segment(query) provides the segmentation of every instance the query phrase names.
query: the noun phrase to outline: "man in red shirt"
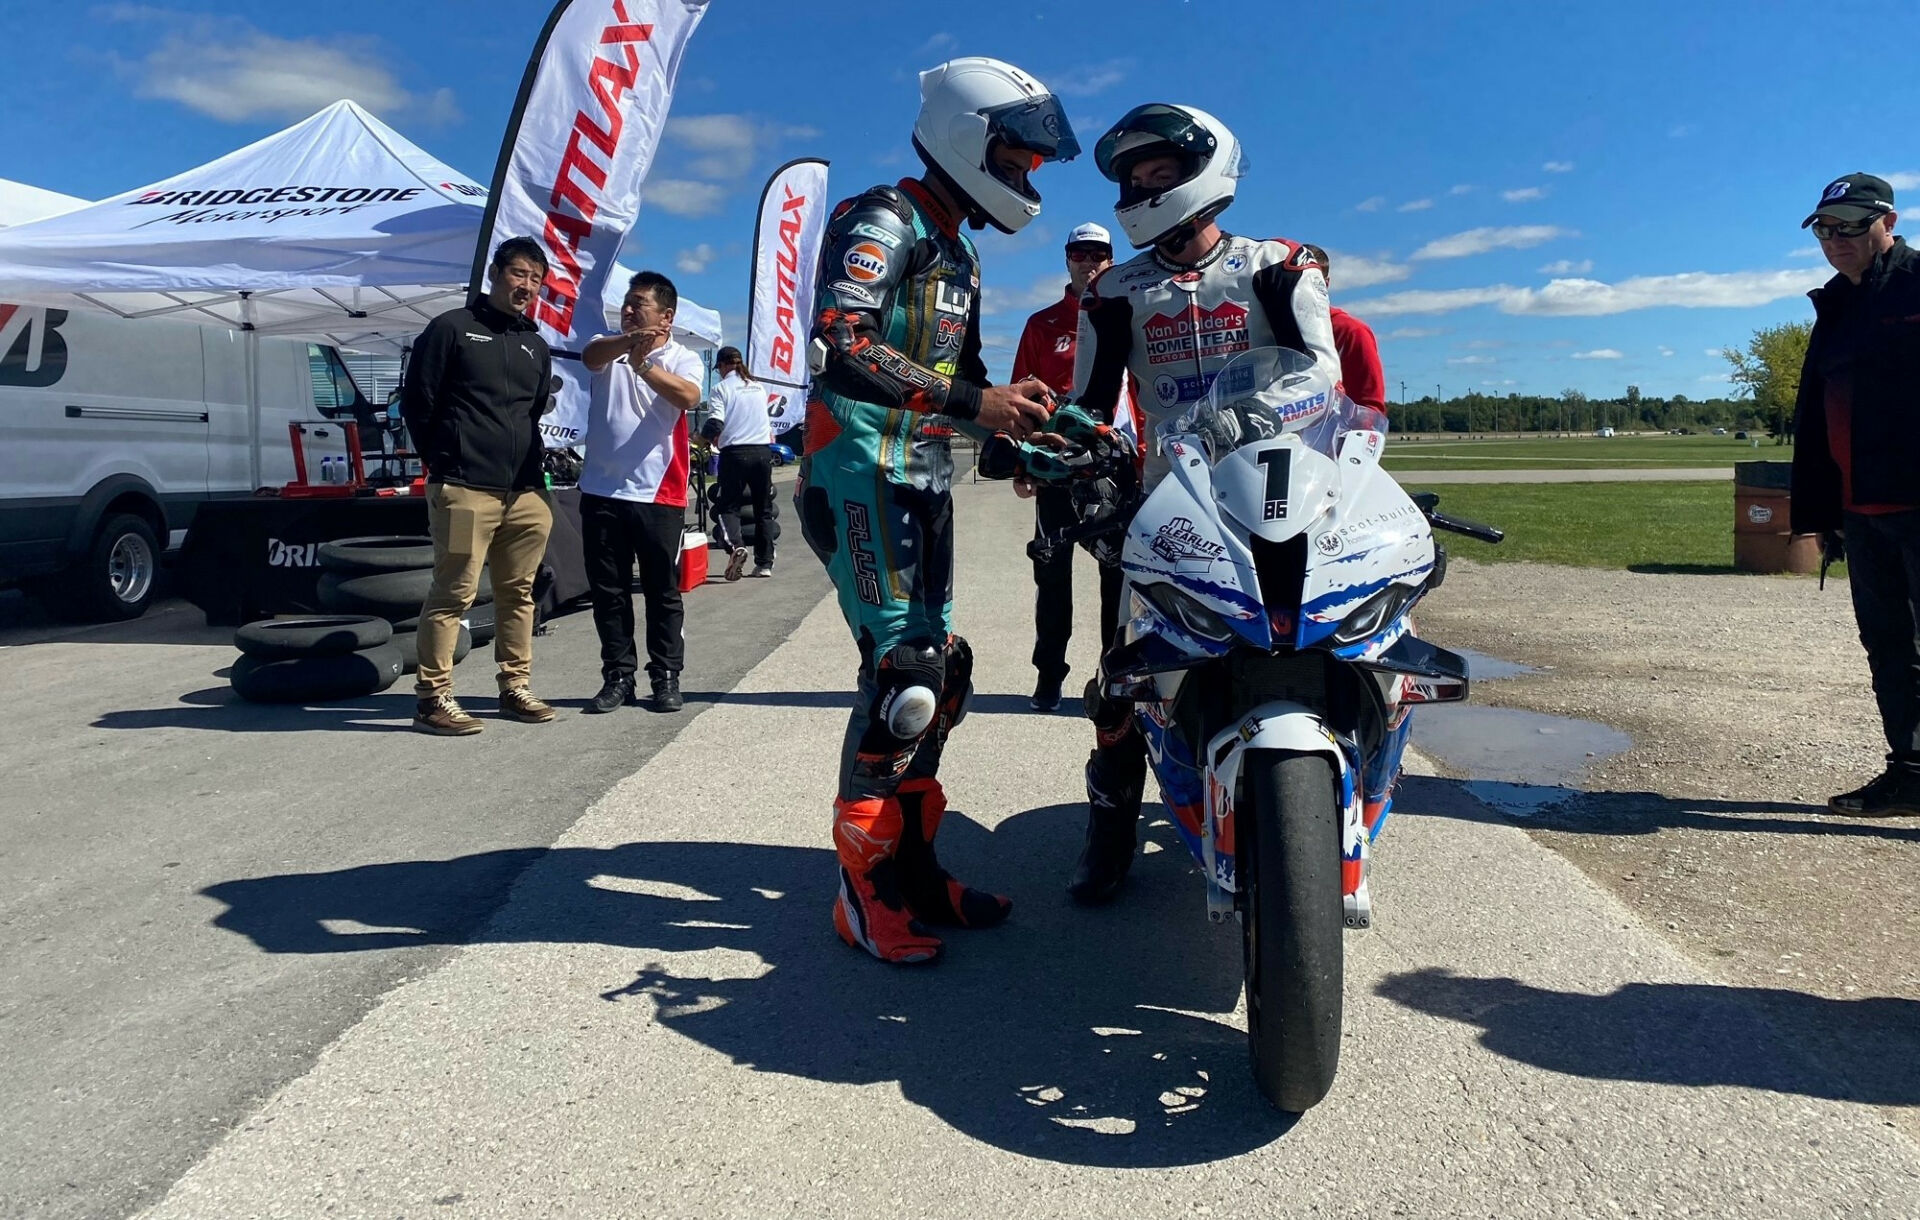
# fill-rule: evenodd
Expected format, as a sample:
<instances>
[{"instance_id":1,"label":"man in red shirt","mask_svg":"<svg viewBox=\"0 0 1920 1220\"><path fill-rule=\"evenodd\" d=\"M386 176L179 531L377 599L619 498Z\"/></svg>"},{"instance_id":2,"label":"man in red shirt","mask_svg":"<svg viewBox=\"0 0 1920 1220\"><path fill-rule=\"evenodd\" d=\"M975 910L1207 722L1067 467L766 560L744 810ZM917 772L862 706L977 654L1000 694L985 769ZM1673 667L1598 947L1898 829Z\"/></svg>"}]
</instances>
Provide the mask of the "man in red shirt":
<instances>
[{"instance_id":1,"label":"man in red shirt","mask_svg":"<svg viewBox=\"0 0 1920 1220\"><path fill-rule=\"evenodd\" d=\"M1014 382L1035 376L1062 399L1071 393L1074 382L1074 359L1080 316L1080 300L1092 278L1111 265L1113 253L1108 230L1090 222L1070 231L1064 248L1069 281L1063 298L1028 318L1016 352L1012 375ZM1030 705L1038 711L1057 709L1068 667L1066 652L1072 629L1072 569L1074 548L1060 547L1048 561L1034 560L1036 641L1031 659L1039 675ZM1036 538L1042 529L1056 532L1078 521L1065 487L1041 486L1035 489Z\"/></svg>"},{"instance_id":2,"label":"man in red shirt","mask_svg":"<svg viewBox=\"0 0 1920 1220\"><path fill-rule=\"evenodd\" d=\"M1385 382L1374 333L1366 323L1334 306L1330 311L1336 348L1340 358L1344 391L1353 401L1386 412L1387 406ZM1331 286L1330 258L1324 249L1309 243L1305 247L1317 257Z\"/></svg>"}]
</instances>

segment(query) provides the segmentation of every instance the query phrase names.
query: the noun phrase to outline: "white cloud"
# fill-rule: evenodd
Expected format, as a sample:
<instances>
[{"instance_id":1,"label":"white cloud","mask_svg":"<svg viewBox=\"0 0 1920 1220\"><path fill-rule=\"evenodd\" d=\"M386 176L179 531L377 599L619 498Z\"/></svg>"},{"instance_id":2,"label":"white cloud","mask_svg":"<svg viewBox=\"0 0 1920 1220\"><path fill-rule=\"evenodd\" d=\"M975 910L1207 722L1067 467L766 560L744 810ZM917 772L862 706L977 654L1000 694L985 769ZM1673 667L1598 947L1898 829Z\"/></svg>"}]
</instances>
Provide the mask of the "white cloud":
<instances>
[{"instance_id":1,"label":"white cloud","mask_svg":"<svg viewBox=\"0 0 1920 1220\"><path fill-rule=\"evenodd\" d=\"M1724 358L1726 353L1726 349L1719 347L1711 347L1704 349L1704 354L1711 358L1717 359Z\"/></svg>"},{"instance_id":2,"label":"white cloud","mask_svg":"<svg viewBox=\"0 0 1920 1220\"><path fill-rule=\"evenodd\" d=\"M1920 171L1905 171L1885 175L1885 179L1895 191L1905 190L1920 189Z\"/></svg>"},{"instance_id":3,"label":"white cloud","mask_svg":"<svg viewBox=\"0 0 1920 1220\"><path fill-rule=\"evenodd\" d=\"M1554 275L1583 274L1589 272L1593 269L1592 260L1587 259L1576 262L1571 260L1559 260L1543 266L1538 270L1543 274Z\"/></svg>"},{"instance_id":4,"label":"white cloud","mask_svg":"<svg viewBox=\"0 0 1920 1220\"><path fill-rule=\"evenodd\" d=\"M716 250L708 243L701 243L692 249L680 251L676 259L675 268L683 274L695 275L704 273L716 256Z\"/></svg>"},{"instance_id":5,"label":"white cloud","mask_svg":"<svg viewBox=\"0 0 1920 1220\"><path fill-rule=\"evenodd\" d=\"M1692 124L1679 124L1669 128L1668 137L1674 139L1683 139L1693 134L1698 129Z\"/></svg>"},{"instance_id":6,"label":"white cloud","mask_svg":"<svg viewBox=\"0 0 1920 1220\"><path fill-rule=\"evenodd\" d=\"M1572 353L1572 358L1578 360L1615 360L1623 358L1623 353L1617 349L1604 348Z\"/></svg>"},{"instance_id":7,"label":"white cloud","mask_svg":"<svg viewBox=\"0 0 1920 1220\"><path fill-rule=\"evenodd\" d=\"M1410 276L1411 269L1402 264L1346 254L1336 251L1328 251L1335 271L1334 278L1342 289L1354 289L1403 280Z\"/></svg>"},{"instance_id":8,"label":"white cloud","mask_svg":"<svg viewBox=\"0 0 1920 1220\"><path fill-rule=\"evenodd\" d=\"M1543 171L1551 173L1569 173L1575 168L1573 161L1550 161L1544 163L1542 167Z\"/></svg>"},{"instance_id":9,"label":"white cloud","mask_svg":"<svg viewBox=\"0 0 1920 1220\"><path fill-rule=\"evenodd\" d=\"M1410 340L1434 337L1447 333L1444 329L1436 328L1402 327L1389 332L1385 337L1393 339L1406 339Z\"/></svg>"},{"instance_id":10,"label":"white cloud","mask_svg":"<svg viewBox=\"0 0 1920 1220\"><path fill-rule=\"evenodd\" d=\"M1448 194L1451 196L1461 196L1472 192L1475 188L1469 184L1457 184L1450 188Z\"/></svg>"},{"instance_id":11,"label":"white cloud","mask_svg":"<svg viewBox=\"0 0 1920 1220\"><path fill-rule=\"evenodd\" d=\"M1488 339L1477 339L1466 342L1465 347L1470 350L1479 350L1496 349L1506 346L1505 341Z\"/></svg>"},{"instance_id":12,"label":"white cloud","mask_svg":"<svg viewBox=\"0 0 1920 1220\"><path fill-rule=\"evenodd\" d=\"M1545 192L1542 188L1536 187L1523 188L1503 191L1502 198L1506 201L1512 203L1534 201L1544 198Z\"/></svg>"},{"instance_id":13,"label":"white cloud","mask_svg":"<svg viewBox=\"0 0 1920 1220\"><path fill-rule=\"evenodd\" d=\"M1125 81L1135 66L1135 61L1126 57L1068 69L1064 72L1049 74L1046 81L1048 87L1059 96L1085 97L1097 95ZM1077 132L1082 124L1075 123Z\"/></svg>"},{"instance_id":14,"label":"white cloud","mask_svg":"<svg viewBox=\"0 0 1920 1220\"><path fill-rule=\"evenodd\" d=\"M934 34L915 50L914 57L918 58L931 55L952 49L958 44L958 39L950 32L942 31Z\"/></svg>"},{"instance_id":15,"label":"white cloud","mask_svg":"<svg viewBox=\"0 0 1920 1220\"><path fill-rule=\"evenodd\" d=\"M1430 209L1433 205L1433 199L1418 199L1399 205L1396 211L1404 213L1415 212Z\"/></svg>"},{"instance_id":16,"label":"white cloud","mask_svg":"<svg viewBox=\"0 0 1920 1220\"><path fill-rule=\"evenodd\" d=\"M1796 259L1806 259L1819 258L1823 256L1823 251L1817 246L1811 247L1799 247L1787 252L1786 257Z\"/></svg>"},{"instance_id":17,"label":"white cloud","mask_svg":"<svg viewBox=\"0 0 1920 1220\"><path fill-rule=\"evenodd\" d=\"M1800 294L1824 282L1826 276L1813 268L1799 271L1765 271L1722 273L1689 272L1670 275L1635 277L1613 284L1583 279L1556 280L1539 289L1503 285L1445 290L1412 290L1348 304L1351 311L1363 317L1443 313L1485 305L1496 305L1506 314L1529 316L1602 316L1653 308L1732 308L1757 306Z\"/></svg>"},{"instance_id":18,"label":"white cloud","mask_svg":"<svg viewBox=\"0 0 1920 1220\"><path fill-rule=\"evenodd\" d=\"M1362 212L1377 212L1386 202L1385 196L1376 196L1368 198L1355 205L1354 210Z\"/></svg>"},{"instance_id":19,"label":"white cloud","mask_svg":"<svg viewBox=\"0 0 1920 1220\"><path fill-rule=\"evenodd\" d=\"M1553 226L1531 225L1527 226L1482 227L1451 235L1426 244L1409 257L1413 260L1428 260L1464 257L1481 254L1498 249L1524 249L1562 237L1577 236L1577 232Z\"/></svg>"},{"instance_id":20,"label":"white cloud","mask_svg":"<svg viewBox=\"0 0 1920 1220\"><path fill-rule=\"evenodd\" d=\"M1450 358L1445 362L1450 365L1467 366L1489 365L1497 362L1494 357L1483 355L1471 355L1460 357Z\"/></svg>"},{"instance_id":21,"label":"white cloud","mask_svg":"<svg viewBox=\"0 0 1920 1220\"><path fill-rule=\"evenodd\" d=\"M716 179L733 179L743 177L754 168L762 150L782 140L816 138L820 133L814 128L765 122L740 114L714 114L670 118L665 130L666 138L699 154L690 167L695 176Z\"/></svg>"},{"instance_id":22,"label":"white cloud","mask_svg":"<svg viewBox=\"0 0 1920 1220\"><path fill-rule=\"evenodd\" d=\"M1659 353L1662 357L1671 357L1675 355L1675 349L1661 344L1657 349Z\"/></svg>"},{"instance_id":23,"label":"white cloud","mask_svg":"<svg viewBox=\"0 0 1920 1220\"><path fill-rule=\"evenodd\" d=\"M643 202L678 216L694 218L710 215L719 210L727 195L725 188L711 183L677 179L658 179L649 181L642 190Z\"/></svg>"},{"instance_id":24,"label":"white cloud","mask_svg":"<svg viewBox=\"0 0 1920 1220\"><path fill-rule=\"evenodd\" d=\"M1066 284L1065 274L1045 275L1033 281L1025 290L1010 290L997 287L990 283L982 285L981 312L983 316L994 316L1012 312L1023 315L1054 304L1062 299Z\"/></svg>"},{"instance_id":25,"label":"white cloud","mask_svg":"<svg viewBox=\"0 0 1920 1220\"><path fill-rule=\"evenodd\" d=\"M383 62L379 41L362 37L284 39L263 32L241 19L180 14L126 3L103 10L107 20L156 24L162 31L143 58L129 62L115 57L116 68L133 80L137 97L174 101L217 120L234 123L261 118L301 119L340 99L350 97L370 111L389 118L407 117L428 125L445 125L462 117L453 92L445 88L422 93L407 90Z\"/></svg>"},{"instance_id":26,"label":"white cloud","mask_svg":"<svg viewBox=\"0 0 1920 1220\"><path fill-rule=\"evenodd\" d=\"M1701 383L1726 383L1732 381L1731 374L1709 374L1698 377L1697 381Z\"/></svg>"}]
</instances>

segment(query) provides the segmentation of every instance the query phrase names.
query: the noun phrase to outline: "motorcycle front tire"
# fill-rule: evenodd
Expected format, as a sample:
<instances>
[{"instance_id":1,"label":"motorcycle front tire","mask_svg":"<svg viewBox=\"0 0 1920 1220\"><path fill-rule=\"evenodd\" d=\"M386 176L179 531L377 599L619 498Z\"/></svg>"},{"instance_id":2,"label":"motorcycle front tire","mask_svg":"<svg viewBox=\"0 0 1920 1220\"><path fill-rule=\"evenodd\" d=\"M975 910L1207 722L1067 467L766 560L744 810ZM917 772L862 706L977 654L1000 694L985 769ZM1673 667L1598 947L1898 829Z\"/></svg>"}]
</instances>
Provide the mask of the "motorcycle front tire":
<instances>
[{"instance_id":1,"label":"motorcycle front tire","mask_svg":"<svg viewBox=\"0 0 1920 1220\"><path fill-rule=\"evenodd\" d=\"M1254 1078L1263 1095L1281 1111L1301 1113L1321 1101L1331 1088L1338 1067L1343 1005L1343 914L1340 819L1332 765L1324 755L1261 750L1247 756L1243 769L1248 798L1244 816L1236 818L1237 873L1243 898L1242 919L1249 1043Z\"/></svg>"}]
</instances>

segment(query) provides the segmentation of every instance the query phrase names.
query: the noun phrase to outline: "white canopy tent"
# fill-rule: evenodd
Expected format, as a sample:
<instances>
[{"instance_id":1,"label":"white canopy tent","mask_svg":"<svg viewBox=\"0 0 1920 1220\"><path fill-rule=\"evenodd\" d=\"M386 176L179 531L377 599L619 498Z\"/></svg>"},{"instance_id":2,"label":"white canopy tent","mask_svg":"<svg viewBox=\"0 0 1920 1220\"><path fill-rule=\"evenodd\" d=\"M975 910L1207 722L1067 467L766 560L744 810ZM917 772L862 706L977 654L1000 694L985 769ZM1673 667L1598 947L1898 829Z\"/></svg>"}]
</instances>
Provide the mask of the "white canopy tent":
<instances>
[{"instance_id":1,"label":"white canopy tent","mask_svg":"<svg viewBox=\"0 0 1920 1220\"><path fill-rule=\"evenodd\" d=\"M400 354L433 316L463 303L486 200L485 188L425 152L351 100L343 100L284 130L202 166L99 202L58 212L60 197L29 186L14 194L21 215L37 208L45 218L0 229L0 300L56 308L92 310L130 319L161 317L246 331L254 343L261 335L303 340L361 352ZM722 343L719 314L681 298L675 328L689 345L708 351ZM608 329L616 329L627 273L609 280ZM249 376L249 400L256 417L254 479L259 479L257 376Z\"/></svg>"},{"instance_id":2,"label":"white canopy tent","mask_svg":"<svg viewBox=\"0 0 1920 1220\"><path fill-rule=\"evenodd\" d=\"M129 318L164 316L369 352L398 352L437 314L462 303L486 197L486 189L428 154L349 99L273 135L180 175L90 205L22 184L0 194L0 209L16 217L47 216L0 230L0 298L30 304L98 310ZM704 348L720 344L719 315L683 299L677 320L688 342ZM610 288L609 317L617 325L618 299ZM623 294L626 274L611 280Z\"/></svg>"},{"instance_id":3,"label":"white canopy tent","mask_svg":"<svg viewBox=\"0 0 1920 1220\"><path fill-rule=\"evenodd\" d=\"M6 179L0 177L0 228L29 223L87 206L89 201Z\"/></svg>"}]
</instances>

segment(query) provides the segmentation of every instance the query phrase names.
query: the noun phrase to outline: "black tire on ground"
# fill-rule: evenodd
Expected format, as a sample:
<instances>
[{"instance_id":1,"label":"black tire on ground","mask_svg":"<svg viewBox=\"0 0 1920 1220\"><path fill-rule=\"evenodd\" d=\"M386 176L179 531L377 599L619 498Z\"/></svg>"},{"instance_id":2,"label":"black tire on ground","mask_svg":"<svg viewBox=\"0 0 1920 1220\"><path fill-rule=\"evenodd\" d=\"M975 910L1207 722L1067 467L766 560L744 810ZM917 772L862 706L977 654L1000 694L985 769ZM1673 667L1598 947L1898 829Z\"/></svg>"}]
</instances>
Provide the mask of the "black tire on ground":
<instances>
[{"instance_id":1,"label":"black tire on ground","mask_svg":"<svg viewBox=\"0 0 1920 1220\"><path fill-rule=\"evenodd\" d=\"M494 606L490 603L474 605L463 618L474 646L481 646L491 642L496 634Z\"/></svg>"},{"instance_id":2,"label":"black tire on ground","mask_svg":"<svg viewBox=\"0 0 1920 1220\"><path fill-rule=\"evenodd\" d=\"M393 622L417 617L432 585L432 570L419 569L352 576L338 571L323 571L316 586L317 597L323 609L332 614L375 615ZM483 568L474 604L490 603L494 598L489 571Z\"/></svg>"},{"instance_id":3,"label":"black tire on ground","mask_svg":"<svg viewBox=\"0 0 1920 1220\"><path fill-rule=\"evenodd\" d=\"M321 544L317 552L321 568L349 575L362 575L378 572L407 571L432 568L435 560L431 538L410 536L371 536L343 539Z\"/></svg>"},{"instance_id":4,"label":"black tire on ground","mask_svg":"<svg viewBox=\"0 0 1920 1220\"><path fill-rule=\"evenodd\" d=\"M391 642L400 651L403 665L402 674L412 674L417 672L419 663L417 635L416 631L395 632ZM469 654L474 643L470 630L464 626L459 629L452 660L457 663Z\"/></svg>"},{"instance_id":5,"label":"black tire on ground","mask_svg":"<svg viewBox=\"0 0 1920 1220\"><path fill-rule=\"evenodd\" d=\"M230 681L237 694L250 701L268 703L309 703L358 698L388 689L400 676L402 669L401 651L390 642L368 649L343 655L306 657L286 660L266 660L242 654L231 668Z\"/></svg>"},{"instance_id":6,"label":"black tire on ground","mask_svg":"<svg viewBox=\"0 0 1920 1220\"><path fill-rule=\"evenodd\" d=\"M235 632L235 646L243 653L265 660L282 660L310 656L343 655L387 643L394 633L386 619L374 616L348 616L342 615L262 620L244 625Z\"/></svg>"},{"instance_id":7,"label":"black tire on ground","mask_svg":"<svg viewBox=\"0 0 1920 1220\"><path fill-rule=\"evenodd\" d=\"M152 602L158 583L162 550L153 527L145 518L127 512L107 516L75 565L60 577L56 585L58 606L69 615L89 621L123 621L140 617Z\"/></svg>"},{"instance_id":8,"label":"black tire on ground","mask_svg":"<svg viewBox=\"0 0 1920 1220\"><path fill-rule=\"evenodd\" d=\"M1243 939L1250 1051L1256 1084L1269 1101L1282 1111L1303 1112L1322 1100L1330 1089L1338 1066L1342 1023L1344 910L1341 881L1342 847L1333 769L1325 756L1261 750L1249 755L1243 767L1248 817L1236 819L1238 877L1243 897Z\"/></svg>"}]
</instances>

